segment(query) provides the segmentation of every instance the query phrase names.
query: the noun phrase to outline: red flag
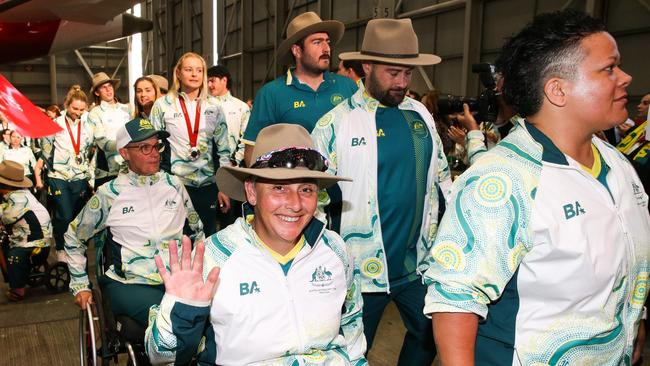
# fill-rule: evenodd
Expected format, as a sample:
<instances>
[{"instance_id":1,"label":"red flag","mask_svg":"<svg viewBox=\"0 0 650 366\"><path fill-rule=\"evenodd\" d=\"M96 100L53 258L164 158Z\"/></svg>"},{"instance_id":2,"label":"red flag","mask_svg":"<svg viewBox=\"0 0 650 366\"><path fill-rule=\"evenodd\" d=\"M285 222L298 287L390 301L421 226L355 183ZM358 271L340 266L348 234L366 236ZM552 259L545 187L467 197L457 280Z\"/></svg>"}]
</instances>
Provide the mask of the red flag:
<instances>
[{"instance_id":1,"label":"red flag","mask_svg":"<svg viewBox=\"0 0 650 366\"><path fill-rule=\"evenodd\" d=\"M33 104L8 81L0 74L0 111L16 126L16 130L22 135L28 137L35 138L52 135L62 130L60 126L53 121Z\"/></svg>"}]
</instances>

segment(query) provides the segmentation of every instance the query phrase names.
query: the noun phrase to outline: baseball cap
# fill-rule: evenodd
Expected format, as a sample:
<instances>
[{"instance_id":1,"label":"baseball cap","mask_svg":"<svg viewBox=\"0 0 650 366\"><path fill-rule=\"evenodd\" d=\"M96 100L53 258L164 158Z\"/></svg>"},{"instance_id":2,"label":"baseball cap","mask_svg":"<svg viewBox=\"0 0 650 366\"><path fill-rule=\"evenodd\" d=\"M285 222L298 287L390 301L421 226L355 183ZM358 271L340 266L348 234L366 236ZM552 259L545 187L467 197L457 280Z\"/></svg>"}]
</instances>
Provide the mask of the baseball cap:
<instances>
[{"instance_id":1,"label":"baseball cap","mask_svg":"<svg viewBox=\"0 0 650 366\"><path fill-rule=\"evenodd\" d=\"M148 119L140 118L139 116L123 125L117 132L116 137L116 150L124 147L131 142L139 142L147 139L157 134L160 139L168 138L171 135L167 132L162 130L156 130Z\"/></svg>"}]
</instances>

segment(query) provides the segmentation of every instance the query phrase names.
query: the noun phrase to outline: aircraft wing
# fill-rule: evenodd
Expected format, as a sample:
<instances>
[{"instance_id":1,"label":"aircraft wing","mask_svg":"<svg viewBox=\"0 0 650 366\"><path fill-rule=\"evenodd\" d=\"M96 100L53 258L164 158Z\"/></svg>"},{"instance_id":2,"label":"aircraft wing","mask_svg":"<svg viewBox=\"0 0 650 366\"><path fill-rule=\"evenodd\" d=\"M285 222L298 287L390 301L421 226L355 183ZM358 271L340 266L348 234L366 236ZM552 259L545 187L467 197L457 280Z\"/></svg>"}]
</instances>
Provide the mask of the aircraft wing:
<instances>
[{"instance_id":1,"label":"aircraft wing","mask_svg":"<svg viewBox=\"0 0 650 366\"><path fill-rule=\"evenodd\" d=\"M6 0L0 2L0 22L36 22L57 20L69 21L99 25L103 25L125 11L141 1L142 0Z\"/></svg>"}]
</instances>

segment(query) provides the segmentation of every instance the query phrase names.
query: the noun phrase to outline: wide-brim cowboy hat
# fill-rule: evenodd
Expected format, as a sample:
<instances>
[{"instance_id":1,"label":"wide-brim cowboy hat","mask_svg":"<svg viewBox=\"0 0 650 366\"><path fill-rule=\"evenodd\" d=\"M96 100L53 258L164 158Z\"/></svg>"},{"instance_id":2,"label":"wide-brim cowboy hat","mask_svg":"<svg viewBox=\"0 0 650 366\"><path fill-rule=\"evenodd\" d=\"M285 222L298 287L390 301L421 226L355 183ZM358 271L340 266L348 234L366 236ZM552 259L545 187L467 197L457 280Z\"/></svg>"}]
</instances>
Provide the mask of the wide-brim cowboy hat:
<instances>
[{"instance_id":1,"label":"wide-brim cowboy hat","mask_svg":"<svg viewBox=\"0 0 650 366\"><path fill-rule=\"evenodd\" d=\"M27 188L32 187L32 181L24 176L24 169L22 165L13 161L5 160L0 163L0 183L6 185L19 188Z\"/></svg>"},{"instance_id":2,"label":"wide-brim cowboy hat","mask_svg":"<svg viewBox=\"0 0 650 366\"><path fill-rule=\"evenodd\" d=\"M362 44L361 50L357 52L346 52L339 54L339 60L345 60L373 61L384 63L411 66L415 66L432 65L440 63L441 59L438 55L419 53L419 45L417 36L413 28L411 20L407 18L405 19L374 19L369 21L366 27Z\"/></svg>"},{"instance_id":3,"label":"wide-brim cowboy hat","mask_svg":"<svg viewBox=\"0 0 650 366\"><path fill-rule=\"evenodd\" d=\"M146 76L153 80L156 85L160 90L162 92L166 93L169 89L169 85L168 80L164 77L160 75L155 74L151 74Z\"/></svg>"},{"instance_id":4,"label":"wide-brim cowboy hat","mask_svg":"<svg viewBox=\"0 0 650 366\"><path fill-rule=\"evenodd\" d=\"M278 167L274 168L247 168L223 166L217 170L216 179L219 190L228 196L242 202L247 201L243 182L250 177L255 177L274 180L316 179L319 189L327 188L340 181L351 181L351 179L301 167L289 168ZM261 130L256 140L252 155L254 163L259 157L289 148L297 148L314 150L313 143L308 132L300 125L280 123L269 126Z\"/></svg>"},{"instance_id":5,"label":"wide-brim cowboy hat","mask_svg":"<svg viewBox=\"0 0 650 366\"><path fill-rule=\"evenodd\" d=\"M291 46L303 38L314 33L324 32L328 34L330 38L330 43L334 45L339 42L343 35L345 30L345 26L342 22L334 20L329 20L323 21L315 12L305 12L295 17L289 24L287 28L287 38L278 46L277 55L277 60L283 65L288 65L294 62L291 51Z\"/></svg>"},{"instance_id":6,"label":"wide-brim cowboy hat","mask_svg":"<svg viewBox=\"0 0 650 366\"><path fill-rule=\"evenodd\" d=\"M115 89L119 88L120 83L121 83L120 79L117 79L111 78L104 72L101 72L94 74L92 78L92 86L90 92L91 95L94 94L96 88L110 81L113 85L114 90Z\"/></svg>"}]
</instances>

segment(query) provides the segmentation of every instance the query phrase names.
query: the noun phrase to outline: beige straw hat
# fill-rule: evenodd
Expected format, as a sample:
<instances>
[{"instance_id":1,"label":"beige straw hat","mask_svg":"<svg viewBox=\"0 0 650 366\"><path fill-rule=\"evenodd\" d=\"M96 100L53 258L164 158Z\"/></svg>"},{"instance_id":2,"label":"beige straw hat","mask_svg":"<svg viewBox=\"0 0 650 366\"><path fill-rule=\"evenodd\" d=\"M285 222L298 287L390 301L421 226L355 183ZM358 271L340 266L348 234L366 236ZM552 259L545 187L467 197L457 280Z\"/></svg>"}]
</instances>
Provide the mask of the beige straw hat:
<instances>
[{"instance_id":1,"label":"beige straw hat","mask_svg":"<svg viewBox=\"0 0 650 366\"><path fill-rule=\"evenodd\" d=\"M220 191L224 192L227 196L243 202L247 201L244 186L244 181L251 176L275 180L312 179L316 180L320 189L326 188L340 181L351 181L351 179L334 175L300 166L292 168L281 167L269 168L246 168L223 166L218 169L216 176L217 184ZM252 156L252 161L257 161L274 153L293 148L312 150L316 153L311 137L305 128L299 125L279 123L269 126L261 130L254 146Z\"/></svg>"},{"instance_id":2,"label":"beige straw hat","mask_svg":"<svg viewBox=\"0 0 650 366\"><path fill-rule=\"evenodd\" d=\"M19 163L13 161L5 160L0 163L0 183L3 184L14 187L23 188L27 188L32 187L32 181L24 176L24 167Z\"/></svg>"},{"instance_id":3,"label":"beige straw hat","mask_svg":"<svg viewBox=\"0 0 650 366\"><path fill-rule=\"evenodd\" d=\"M329 20L323 21L315 12L305 12L295 17L289 24L287 28L287 38L278 46L277 55L278 62L283 65L287 65L293 62L292 54L290 50L292 45L296 43L301 39L311 34L321 32L328 33L332 45L338 43L342 37L345 30L345 26L342 22L334 20Z\"/></svg>"},{"instance_id":4,"label":"beige straw hat","mask_svg":"<svg viewBox=\"0 0 650 366\"><path fill-rule=\"evenodd\" d=\"M94 94L95 89L100 86L108 82L112 82L114 89L118 88L121 82L120 79L113 79L108 76L105 72L100 72L95 74L94 73L92 80L92 86L90 92L91 95Z\"/></svg>"},{"instance_id":5,"label":"beige straw hat","mask_svg":"<svg viewBox=\"0 0 650 366\"><path fill-rule=\"evenodd\" d=\"M392 64L413 66L422 65L431 65L441 63L441 58L436 55L419 53L419 45L417 36L413 28L411 20L407 18L405 19L374 19L369 21L366 27L360 52L347 52L339 54L339 59L344 60L374 61Z\"/></svg>"}]
</instances>

